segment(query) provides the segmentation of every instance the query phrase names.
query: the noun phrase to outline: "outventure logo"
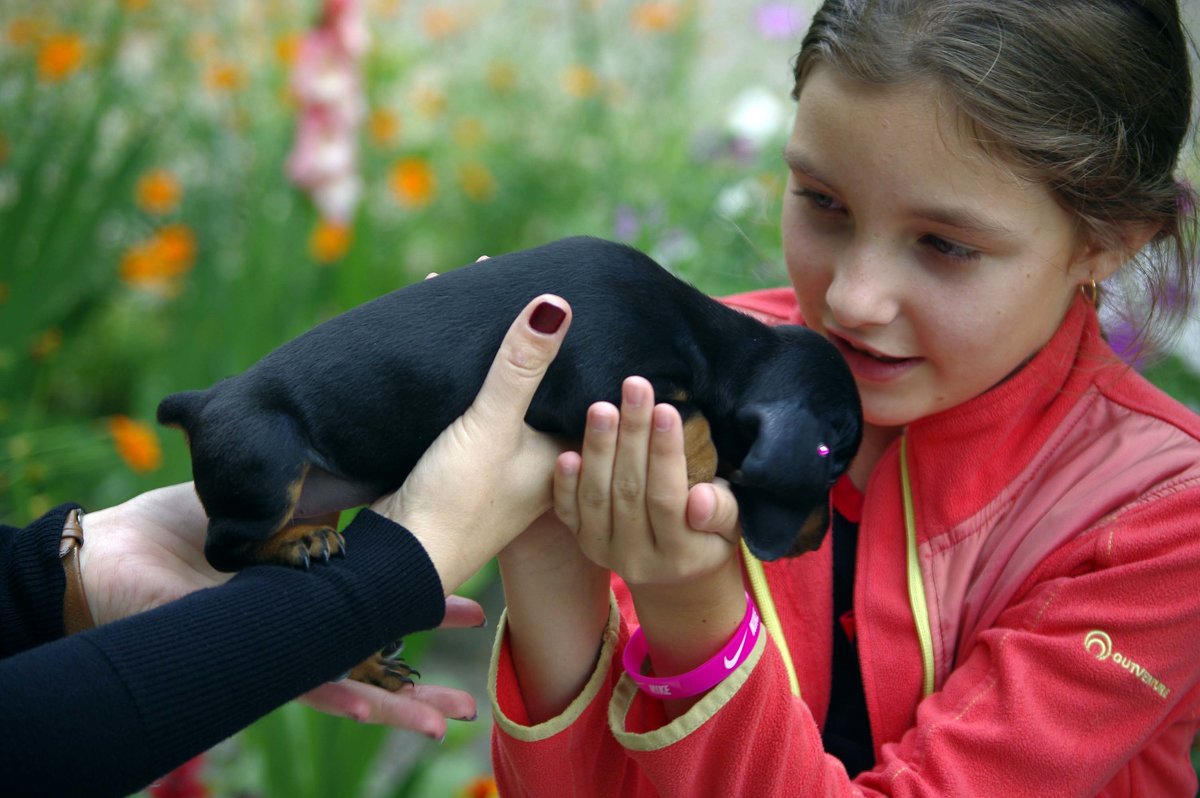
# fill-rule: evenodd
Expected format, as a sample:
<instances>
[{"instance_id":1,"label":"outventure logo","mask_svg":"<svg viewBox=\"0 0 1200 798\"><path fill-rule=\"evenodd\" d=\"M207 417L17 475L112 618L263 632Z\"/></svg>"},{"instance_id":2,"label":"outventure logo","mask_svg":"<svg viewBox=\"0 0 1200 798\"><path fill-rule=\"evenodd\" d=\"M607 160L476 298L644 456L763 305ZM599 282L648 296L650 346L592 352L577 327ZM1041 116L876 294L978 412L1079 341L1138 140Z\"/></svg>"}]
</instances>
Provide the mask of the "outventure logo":
<instances>
[{"instance_id":1,"label":"outventure logo","mask_svg":"<svg viewBox=\"0 0 1200 798\"><path fill-rule=\"evenodd\" d=\"M1086 651L1090 653L1099 661L1110 661L1118 665L1148 686L1164 700L1171 694L1171 689L1164 684L1143 667L1120 652L1115 650L1111 636L1102 630L1091 630L1085 634L1083 645Z\"/></svg>"}]
</instances>

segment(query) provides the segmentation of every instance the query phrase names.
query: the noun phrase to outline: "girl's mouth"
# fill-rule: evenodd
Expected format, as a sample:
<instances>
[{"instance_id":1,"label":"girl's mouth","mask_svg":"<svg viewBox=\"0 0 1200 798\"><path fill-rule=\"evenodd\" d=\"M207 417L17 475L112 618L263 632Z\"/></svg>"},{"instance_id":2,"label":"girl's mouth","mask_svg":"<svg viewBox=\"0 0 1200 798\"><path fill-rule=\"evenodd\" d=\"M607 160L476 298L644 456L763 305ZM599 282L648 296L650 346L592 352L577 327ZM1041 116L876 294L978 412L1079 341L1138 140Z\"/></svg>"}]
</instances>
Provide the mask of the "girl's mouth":
<instances>
[{"instance_id":1,"label":"girl's mouth","mask_svg":"<svg viewBox=\"0 0 1200 798\"><path fill-rule=\"evenodd\" d=\"M924 359L917 357L897 357L886 355L869 347L853 342L830 331L829 338L845 359L851 370L858 379L874 382L884 382L896 379L914 369Z\"/></svg>"}]
</instances>

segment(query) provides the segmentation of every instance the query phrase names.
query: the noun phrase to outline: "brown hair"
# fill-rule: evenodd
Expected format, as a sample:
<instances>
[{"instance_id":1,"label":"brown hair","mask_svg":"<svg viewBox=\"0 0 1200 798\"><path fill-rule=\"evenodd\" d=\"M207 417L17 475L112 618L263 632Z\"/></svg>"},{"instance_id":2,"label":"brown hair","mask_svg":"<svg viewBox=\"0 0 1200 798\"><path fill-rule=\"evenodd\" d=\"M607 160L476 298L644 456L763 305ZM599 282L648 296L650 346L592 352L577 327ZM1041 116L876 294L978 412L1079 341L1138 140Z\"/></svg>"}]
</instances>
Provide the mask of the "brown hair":
<instances>
[{"instance_id":1,"label":"brown hair","mask_svg":"<svg viewBox=\"0 0 1200 798\"><path fill-rule=\"evenodd\" d=\"M1197 229L1196 193L1176 175L1192 117L1190 50L1176 0L826 0L817 12L795 61L795 97L815 63L827 63L850 77L869 83L893 85L932 79L954 103L975 140L1026 178L1045 184L1077 218L1092 241L1119 245L1122 232L1133 226L1160 230L1151 246L1131 256L1120 293L1128 316L1139 316L1139 338L1167 339L1191 310L1195 297Z\"/></svg>"}]
</instances>

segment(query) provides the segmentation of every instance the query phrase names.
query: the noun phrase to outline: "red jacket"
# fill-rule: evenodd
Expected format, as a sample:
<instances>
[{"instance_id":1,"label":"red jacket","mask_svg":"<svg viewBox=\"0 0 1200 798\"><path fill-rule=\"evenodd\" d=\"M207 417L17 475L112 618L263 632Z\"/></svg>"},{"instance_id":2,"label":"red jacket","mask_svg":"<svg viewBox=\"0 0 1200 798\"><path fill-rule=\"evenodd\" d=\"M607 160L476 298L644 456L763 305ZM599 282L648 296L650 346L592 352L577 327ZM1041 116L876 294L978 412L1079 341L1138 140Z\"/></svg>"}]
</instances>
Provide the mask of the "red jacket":
<instances>
[{"instance_id":1,"label":"red jacket","mask_svg":"<svg viewBox=\"0 0 1200 798\"><path fill-rule=\"evenodd\" d=\"M616 603L595 673L580 696L558 718L529 727L501 624L489 683L496 722L492 753L497 781L504 796L807 796L828 795L963 796L1194 796L1198 785L1188 757L1200 717L1200 419L1118 362L1100 336L1094 311L1082 299L1074 304L1055 336L1022 371L982 396L911 425L879 461L862 496L844 486L834 497L844 511L861 517L855 591L856 635L877 766L850 781L839 761L823 752L820 733L829 701L832 651L832 561L830 544L796 559L747 566L748 578L765 570L766 584L753 591L768 627L749 659L684 715L668 724L658 702L639 693L620 668L620 651L636 621L625 589L615 580ZM799 321L790 290L736 296L729 303L774 322Z\"/></svg>"}]
</instances>

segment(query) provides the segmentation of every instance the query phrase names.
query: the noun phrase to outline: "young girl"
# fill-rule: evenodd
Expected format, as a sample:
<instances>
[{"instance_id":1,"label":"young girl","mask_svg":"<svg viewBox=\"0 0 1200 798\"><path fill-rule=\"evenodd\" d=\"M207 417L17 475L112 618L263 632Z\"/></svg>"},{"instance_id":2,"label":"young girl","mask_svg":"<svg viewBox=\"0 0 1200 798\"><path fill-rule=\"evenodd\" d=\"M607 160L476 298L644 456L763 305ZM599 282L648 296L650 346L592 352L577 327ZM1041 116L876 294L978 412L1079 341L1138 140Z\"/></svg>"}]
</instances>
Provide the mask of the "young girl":
<instances>
[{"instance_id":1,"label":"young girl","mask_svg":"<svg viewBox=\"0 0 1200 798\"><path fill-rule=\"evenodd\" d=\"M494 766L502 795L734 796L881 795L1193 796L1198 786L1188 756L1200 717L1200 420L1119 362L1098 329L1096 308L1120 273L1148 288L1147 330L1189 307L1195 278L1193 196L1175 177L1192 110L1189 55L1177 4L1171 0L828 0L817 13L795 64L796 120L784 154L790 174L781 223L792 289L736 297L731 304L778 323L802 321L837 344L857 378L868 428L852 471L834 488L832 532L818 551L789 560L758 563L736 544L736 508L725 485L685 485L678 416L635 377L626 382L621 407L594 405L582 452L561 455L556 472L556 519L544 518L502 552L501 565L508 607L493 661Z\"/></svg>"}]
</instances>

